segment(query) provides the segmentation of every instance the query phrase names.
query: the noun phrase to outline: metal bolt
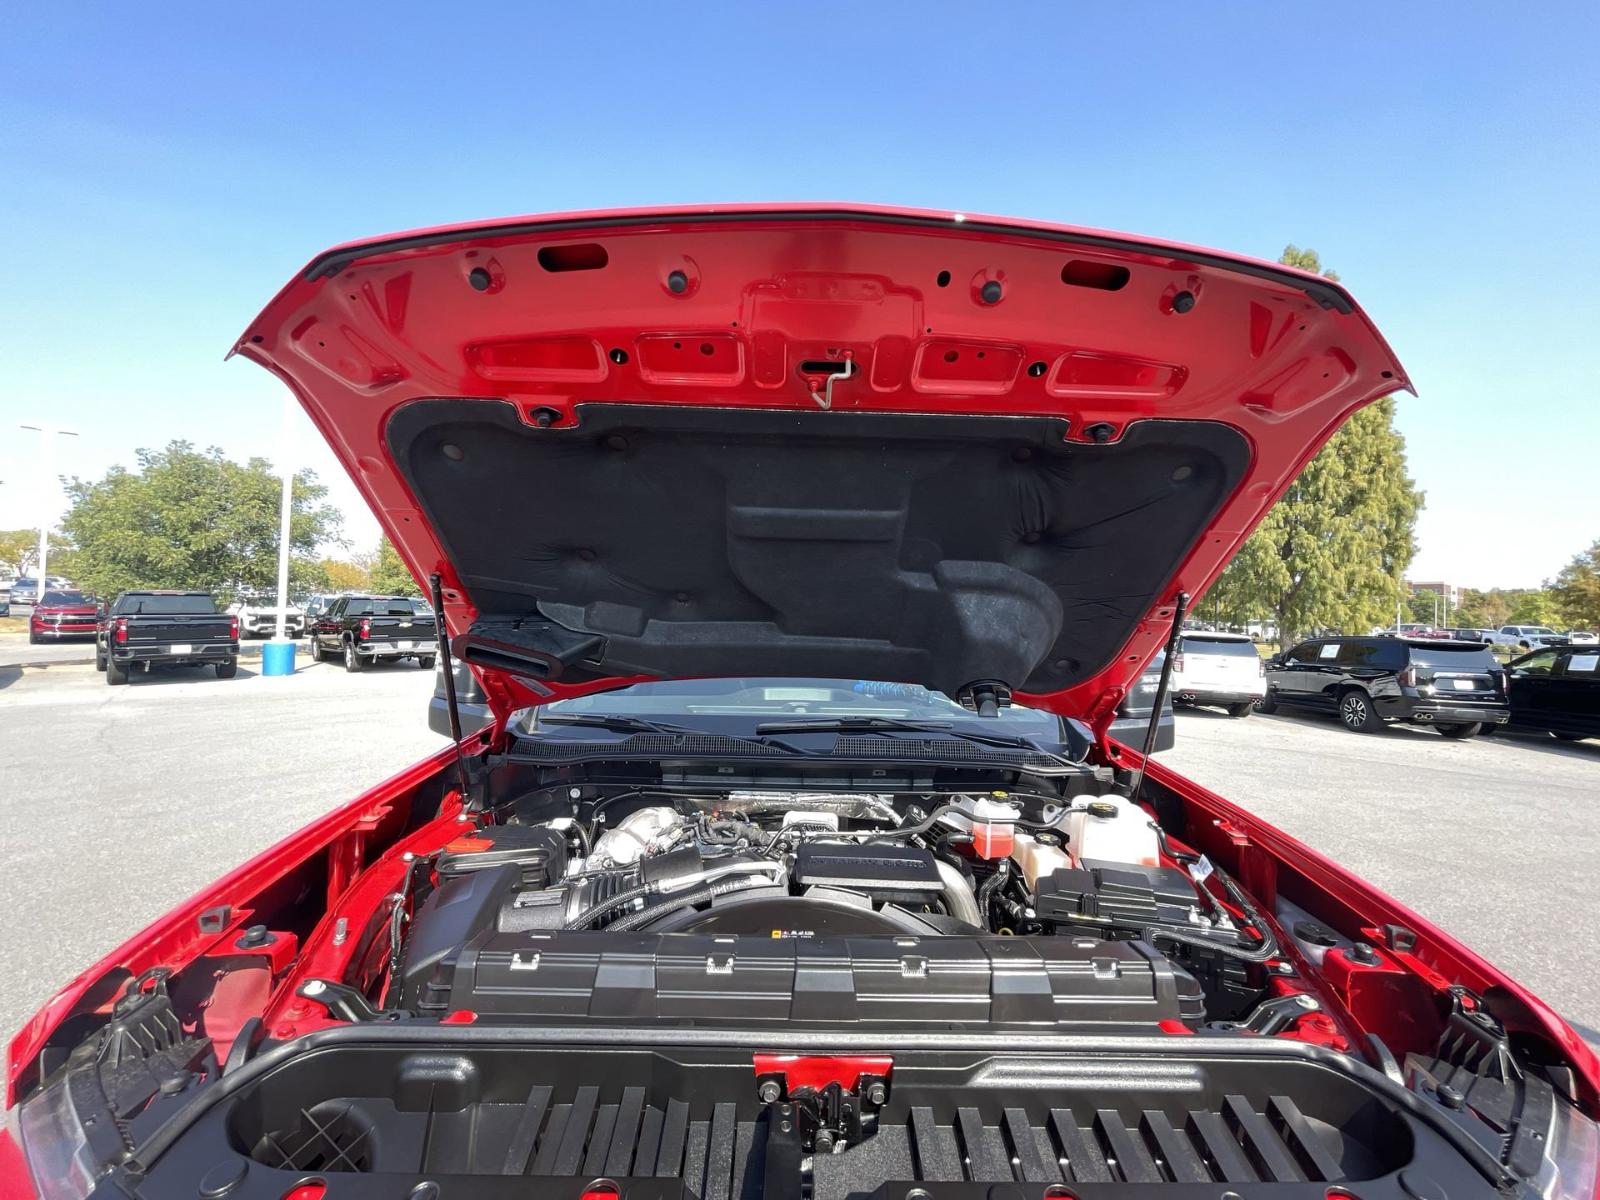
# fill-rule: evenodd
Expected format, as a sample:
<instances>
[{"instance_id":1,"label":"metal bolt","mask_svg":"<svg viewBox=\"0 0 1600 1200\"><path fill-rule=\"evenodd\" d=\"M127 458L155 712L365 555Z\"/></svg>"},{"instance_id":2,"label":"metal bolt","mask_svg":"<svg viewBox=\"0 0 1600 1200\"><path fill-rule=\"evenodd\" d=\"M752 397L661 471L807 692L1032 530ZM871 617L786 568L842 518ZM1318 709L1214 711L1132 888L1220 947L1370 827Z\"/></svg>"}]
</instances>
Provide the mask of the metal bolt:
<instances>
[{"instance_id":1,"label":"metal bolt","mask_svg":"<svg viewBox=\"0 0 1600 1200\"><path fill-rule=\"evenodd\" d=\"M763 1103L773 1103L780 1099L782 1092L780 1085L774 1080L769 1079L764 1081L759 1085L758 1096Z\"/></svg>"},{"instance_id":2,"label":"metal bolt","mask_svg":"<svg viewBox=\"0 0 1600 1200\"><path fill-rule=\"evenodd\" d=\"M332 940L334 945L342 945L347 941L349 924L348 918L341 917L336 920Z\"/></svg>"},{"instance_id":3,"label":"metal bolt","mask_svg":"<svg viewBox=\"0 0 1600 1200\"><path fill-rule=\"evenodd\" d=\"M881 1082L874 1082L868 1088L866 1094L867 1101L876 1106L880 1106L885 1103L887 1095L886 1085Z\"/></svg>"},{"instance_id":4,"label":"metal bolt","mask_svg":"<svg viewBox=\"0 0 1600 1200\"><path fill-rule=\"evenodd\" d=\"M832 1151L835 1140L834 1134L827 1130L822 1130L817 1133L815 1141L815 1148L818 1153L826 1154Z\"/></svg>"},{"instance_id":5,"label":"metal bolt","mask_svg":"<svg viewBox=\"0 0 1600 1200\"><path fill-rule=\"evenodd\" d=\"M1459 1109L1463 1106L1465 1098L1461 1091L1448 1084L1443 1084L1437 1087L1436 1095L1441 1104L1450 1109Z\"/></svg>"},{"instance_id":6,"label":"metal bolt","mask_svg":"<svg viewBox=\"0 0 1600 1200\"><path fill-rule=\"evenodd\" d=\"M1315 998L1308 994L1300 994L1296 996L1296 1004L1300 1007L1306 1009L1314 1009L1318 1007L1318 1003Z\"/></svg>"}]
</instances>

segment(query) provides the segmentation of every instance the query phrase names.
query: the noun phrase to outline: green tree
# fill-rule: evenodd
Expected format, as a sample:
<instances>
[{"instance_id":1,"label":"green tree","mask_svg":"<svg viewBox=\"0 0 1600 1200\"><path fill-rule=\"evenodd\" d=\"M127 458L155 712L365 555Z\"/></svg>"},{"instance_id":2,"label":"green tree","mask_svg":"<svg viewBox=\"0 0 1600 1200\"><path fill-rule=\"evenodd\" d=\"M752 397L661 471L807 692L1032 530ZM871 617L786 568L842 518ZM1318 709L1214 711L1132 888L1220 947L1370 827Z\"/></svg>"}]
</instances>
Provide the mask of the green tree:
<instances>
[{"instance_id":1,"label":"green tree","mask_svg":"<svg viewBox=\"0 0 1600 1200\"><path fill-rule=\"evenodd\" d=\"M1600 540L1596 540L1587 550L1577 555L1561 570L1551 589L1564 621L1575 627L1600 628Z\"/></svg>"},{"instance_id":2,"label":"green tree","mask_svg":"<svg viewBox=\"0 0 1600 1200\"><path fill-rule=\"evenodd\" d=\"M226 458L218 447L201 452L185 441L174 441L161 450L137 450L138 470L114 467L99 481L72 479L66 484L71 506L61 525L77 549L75 582L106 597L133 586L215 589L269 589L276 581L281 483L267 459L253 458L242 465ZM339 511L324 502L326 490L311 471L296 474L292 491L290 582L298 589L315 586L321 575L315 547L339 537Z\"/></svg>"},{"instance_id":3,"label":"green tree","mask_svg":"<svg viewBox=\"0 0 1600 1200\"><path fill-rule=\"evenodd\" d=\"M374 593L413 596L422 594L410 572L387 537L380 540L369 574L369 586Z\"/></svg>"},{"instance_id":4,"label":"green tree","mask_svg":"<svg viewBox=\"0 0 1600 1200\"><path fill-rule=\"evenodd\" d=\"M10 566L18 575L26 575L36 567L38 559L39 534L37 528L0 531L0 565ZM50 532L48 570L51 575L70 575L64 568L62 556L70 554L73 548L71 542L60 533Z\"/></svg>"},{"instance_id":5,"label":"green tree","mask_svg":"<svg viewBox=\"0 0 1600 1200\"><path fill-rule=\"evenodd\" d=\"M1404 616L1407 621L1431 625L1441 621L1443 616L1443 607L1436 592L1426 589L1412 589L1407 597Z\"/></svg>"},{"instance_id":6,"label":"green tree","mask_svg":"<svg viewBox=\"0 0 1600 1200\"><path fill-rule=\"evenodd\" d=\"M1497 628L1510 622L1512 604L1504 589L1494 588L1486 590L1464 589L1455 615L1457 624L1468 627Z\"/></svg>"},{"instance_id":7,"label":"green tree","mask_svg":"<svg viewBox=\"0 0 1600 1200\"><path fill-rule=\"evenodd\" d=\"M1283 264L1315 274L1337 282L1341 279L1337 272L1330 270L1323 270L1318 252L1313 249L1302 249L1290 243L1285 248L1278 261Z\"/></svg>"},{"instance_id":8,"label":"green tree","mask_svg":"<svg viewBox=\"0 0 1600 1200\"><path fill-rule=\"evenodd\" d=\"M1561 622L1560 606L1554 593L1544 588L1534 589L1523 589L1514 594L1511 614L1506 623L1554 626Z\"/></svg>"},{"instance_id":9,"label":"green tree","mask_svg":"<svg viewBox=\"0 0 1600 1200\"><path fill-rule=\"evenodd\" d=\"M359 592L368 590L370 586L369 573L367 569L353 562L328 558L324 558L321 564L329 589L336 592Z\"/></svg>"},{"instance_id":10,"label":"green tree","mask_svg":"<svg viewBox=\"0 0 1600 1200\"><path fill-rule=\"evenodd\" d=\"M1385 397L1353 415L1309 464L1242 547L1217 582L1205 605L1230 624L1266 619L1275 622L1284 645L1315 629L1361 631L1393 622L1397 602L1407 597L1403 577L1415 552L1414 526L1424 498L1406 471L1404 440L1394 428L1394 400ZM1287 265L1321 273L1319 255L1290 245L1279 260Z\"/></svg>"}]
</instances>

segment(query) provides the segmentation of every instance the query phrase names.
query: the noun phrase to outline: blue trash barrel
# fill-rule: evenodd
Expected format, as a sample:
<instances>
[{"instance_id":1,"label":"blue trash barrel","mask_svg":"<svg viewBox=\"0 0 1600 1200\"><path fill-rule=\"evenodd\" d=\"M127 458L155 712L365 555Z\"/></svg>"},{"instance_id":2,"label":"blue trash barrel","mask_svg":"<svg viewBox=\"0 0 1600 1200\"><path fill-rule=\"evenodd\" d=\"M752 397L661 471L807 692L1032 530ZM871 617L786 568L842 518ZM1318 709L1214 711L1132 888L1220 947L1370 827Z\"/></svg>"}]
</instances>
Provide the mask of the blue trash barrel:
<instances>
[{"instance_id":1,"label":"blue trash barrel","mask_svg":"<svg viewBox=\"0 0 1600 1200\"><path fill-rule=\"evenodd\" d=\"M266 676L293 675L295 668L294 664L296 645L292 640L283 642L269 641L262 645L262 674Z\"/></svg>"}]
</instances>

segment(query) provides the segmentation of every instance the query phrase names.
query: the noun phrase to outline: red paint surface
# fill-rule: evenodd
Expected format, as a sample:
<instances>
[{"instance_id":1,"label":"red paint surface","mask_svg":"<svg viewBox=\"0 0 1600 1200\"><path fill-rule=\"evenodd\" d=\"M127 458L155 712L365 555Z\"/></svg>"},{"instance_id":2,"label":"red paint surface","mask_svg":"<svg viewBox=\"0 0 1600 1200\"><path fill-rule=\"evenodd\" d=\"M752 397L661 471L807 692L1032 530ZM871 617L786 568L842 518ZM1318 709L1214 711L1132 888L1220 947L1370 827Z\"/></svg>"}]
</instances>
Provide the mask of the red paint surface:
<instances>
[{"instance_id":1,"label":"red paint surface","mask_svg":"<svg viewBox=\"0 0 1600 1200\"><path fill-rule=\"evenodd\" d=\"M835 410L1056 415L1069 419L1075 440L1101 422L1119 433L1132 421L1154 417L1220 421L1241 430L1255 450L1247 475L1108 666L1070 690L1020 699L1103 726L1164 637L1176 593L1201 594L1265 511L1350 412L1383 394L1410 388L1402 369L1373 326L1337 286L1272 263L1092 230L953 214L834 205L790 205L567 214L455 226L340 247L289 282L245 332L235 350L284 378L337 454L407 563L419 575L442 574L447 628L459 635L477 616L441 546L389 456L383 433L391 413L409 401L442 396L515 402L526 420L543 408L565 426L584 401L815 409L818 381L799 370L803 361L851 359L861 370L835 389ZM509 675L478 669L499 718L541 699ZM616 681L551 686L546 700L617 686ZM552 269L548 264L599 263L603 269ZM984 288L999 283L1000 299L986 303ZM1183 314L1175 298L1194 297Z\"/></svg>"},{"instance_id":2,"label":"red paint surface","mask_svg":"<svg viewBox=\"0 0 1600 1200\"><path fill-rule=\"evenodd\" d=\"M0 1123L0 1196L10 1200L36 1200L37 1195L33 1180L13 1125Z\"/></svg>"},{"instance_id":3,"label":"red paint surface","mask_svg":"<svg viewBox=\"0 0 1600 1200\"><path fill-rule=\"evenodd\" d=\"M752 1058L757 1078L772 1075L784 1078L789 1092L802 1088L820 1089L837 1082L844 1090L854 1090L862 1074L887 1078L892 1071L893 1059L889 1056L842 1056L757 1053Z\"/></svg>"}]
</instances>

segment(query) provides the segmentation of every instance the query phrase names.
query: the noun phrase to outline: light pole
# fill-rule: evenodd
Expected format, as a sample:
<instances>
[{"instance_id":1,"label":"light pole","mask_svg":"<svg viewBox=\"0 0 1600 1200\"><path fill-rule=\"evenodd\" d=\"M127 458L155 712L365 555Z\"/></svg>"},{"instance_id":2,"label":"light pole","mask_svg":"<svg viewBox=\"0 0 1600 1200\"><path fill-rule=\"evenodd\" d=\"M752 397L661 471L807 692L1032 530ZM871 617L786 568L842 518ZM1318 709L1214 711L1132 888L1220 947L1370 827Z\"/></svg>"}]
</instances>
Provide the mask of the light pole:
<instances>
[{"instance_id":1,"label":"light pole","mask_svg":"<svg viewBox=\"0 0 1600 1200\"><path fill-rule=\"evenodd\" d=\"M262 672L264 676L289 675L294 672L294 643L286 635L292 511L292 492L294 473L293 455L294 431L293 424L294 408L292 396L286 395L282 422L280 522L277 573L277 614L275 635L264 648Z\"/></svg>"},{"instance_id":2,"label":"light pole","mask_svg":"<svg viewBox=\"0 0 1600 1200\"><path fill-rule=\"evenodd\" d=\"M43 444L41 457L44 481L40 499L41 508L40 525L39 558L37 569L37 586L35 605L42 602L47 585L47 562L49 529L55 520L54 501L56 486L54 468L54 442L51 435L77 437L76 431L39 424L22 424L20 428L40 433Z\"/></svg>"}]
</instances>

